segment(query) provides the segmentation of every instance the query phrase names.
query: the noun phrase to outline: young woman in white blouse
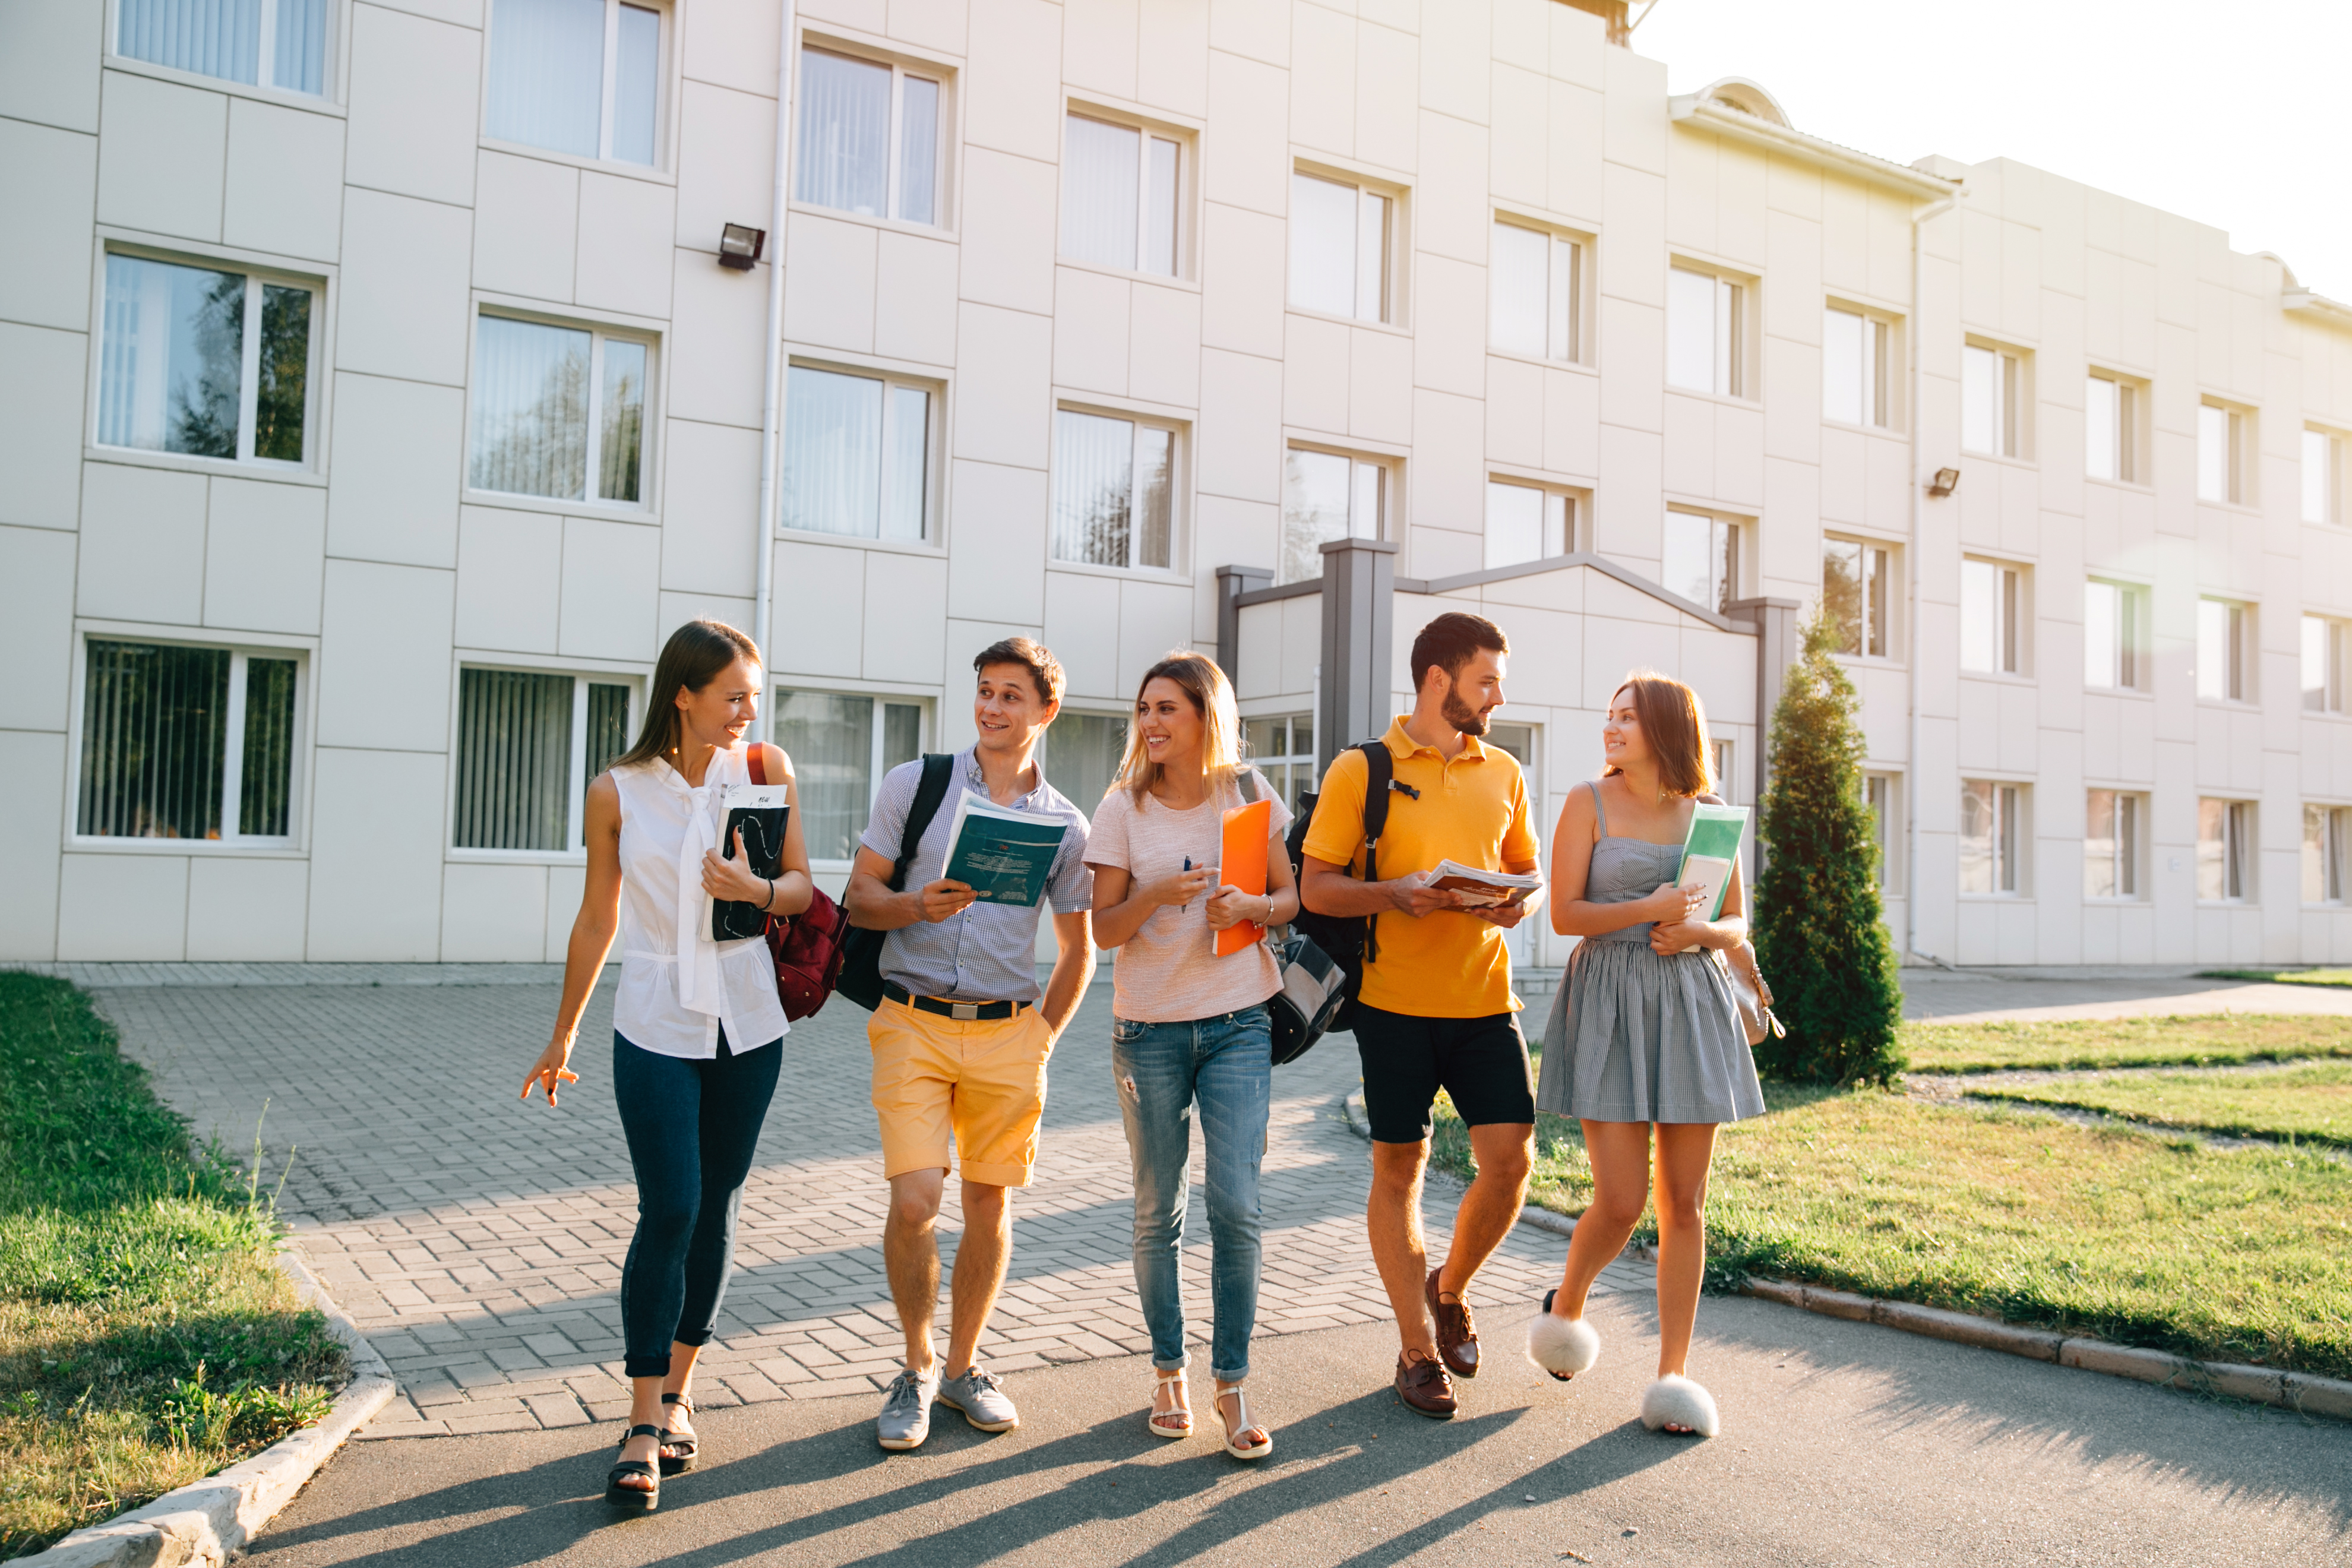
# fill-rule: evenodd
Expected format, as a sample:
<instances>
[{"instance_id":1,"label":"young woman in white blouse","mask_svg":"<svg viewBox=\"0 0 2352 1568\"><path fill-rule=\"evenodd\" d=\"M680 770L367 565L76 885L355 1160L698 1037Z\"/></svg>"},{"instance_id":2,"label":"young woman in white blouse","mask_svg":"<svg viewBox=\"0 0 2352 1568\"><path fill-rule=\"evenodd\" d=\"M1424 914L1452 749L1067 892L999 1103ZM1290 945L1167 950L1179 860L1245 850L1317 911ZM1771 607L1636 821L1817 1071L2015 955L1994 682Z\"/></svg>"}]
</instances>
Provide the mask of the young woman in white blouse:
<instances>
[{"instance_id":1,"label":"young woman in white blouse","mask_svg":"<svg viewBox=\"0 0 2352 1568\"><path fill-rule=\"evenodd\" d=\"M749 902L782 916L804 911L814 895L789 759L774 746L761 746L764 780L784 784L791 805L778 878L753 876L739 836L731 859L719 854L725 788L751 781L742 733L757 716L762 677L761 654L748 636L713 620L681 626L659 655L644 727L635 745L587 787L587 875L552 1039L524 1081L555 1105L559 1082L577 1081L568 1064L581 1017L618 930L624 965L614 1010L613 1086L639 1192L639 1218L621 1278L625 1374L632 1382L631 1421L607 1484L607 1502L639 1512L656 1508L661 1477L692 1468L697 1449L689 1388L696 1358L712 1336L730 1264L740 1194L777 1079L786 1024L764 940L710 941L709 909L714 899Z\"/></svg>"}]
</instances>

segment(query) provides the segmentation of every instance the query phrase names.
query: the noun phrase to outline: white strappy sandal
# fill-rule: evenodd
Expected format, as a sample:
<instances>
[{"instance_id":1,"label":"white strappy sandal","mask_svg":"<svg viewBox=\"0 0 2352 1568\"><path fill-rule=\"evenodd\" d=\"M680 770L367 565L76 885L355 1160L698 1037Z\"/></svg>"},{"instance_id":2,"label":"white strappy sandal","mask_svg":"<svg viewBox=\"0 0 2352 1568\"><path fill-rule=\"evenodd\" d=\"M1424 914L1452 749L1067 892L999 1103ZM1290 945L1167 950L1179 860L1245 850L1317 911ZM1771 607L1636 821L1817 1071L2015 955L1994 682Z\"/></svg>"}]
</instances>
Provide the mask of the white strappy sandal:
<instances>
[{"instance_id":1,"label":"white strappy sandal","mask_svg":"<svg viewBox=\"0 0 2352 1568\"><path fill-rule=\"evenodd\" d=\"M1224 1450L1230 1457L1245 1461L1260 1460L1272 1451L1273 1442L1271 1432L1255 1423L1250 1412L1243 1384L1235 1384L1214 1392L1213 1407L1224 1432ZM1255 1445L1244 1444L1239 1438L1254 1430L1262 1434L1264 1440ZM1229 1420L1225 1413L1224 1400L1234 1400L1234 1416Z\"/></svg>"},{"instance_id":2,"label":"white strappy sandal","mask_svg":"<svg viewBox=\"0 0 2352 1568\"><path fill-rule=\"evenodd\" d=\"M1148 1417L1147 1426L1153 1436L1165 1439L1182 1439L1193 1435L1193 1422L1188 1401L1176 1404L1166 1411L1158 1407L1160 1390L1173 1388L1176 1400L1183 1401L1185 1375L1183 1368L1158 1371L1154 1386L1153 1407Z\"/></svg>"}]
</instances>

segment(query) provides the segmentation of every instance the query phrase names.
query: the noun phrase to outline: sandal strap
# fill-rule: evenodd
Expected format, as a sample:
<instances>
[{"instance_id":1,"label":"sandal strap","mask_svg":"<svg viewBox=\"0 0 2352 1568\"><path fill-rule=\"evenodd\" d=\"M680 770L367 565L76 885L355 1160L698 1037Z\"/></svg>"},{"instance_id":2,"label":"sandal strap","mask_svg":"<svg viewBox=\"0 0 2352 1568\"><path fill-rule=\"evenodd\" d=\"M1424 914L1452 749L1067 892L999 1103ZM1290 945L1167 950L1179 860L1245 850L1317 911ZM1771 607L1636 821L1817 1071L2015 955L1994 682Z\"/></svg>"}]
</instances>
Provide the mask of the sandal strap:
<instances>
[{"instance_id":1,"label":"sandal strap","mask_svg":"<svg viewBox=\"0 0 2352 1568\"><path fill-rule=\"evenodd\" d=\"M658 1439L667 1436L663 1428L650 1424L638 1424L629 1427L622 1439L622 1446L641 1436L654 1437Z\"/></svg>"},{"instance_id":2,"label":"sandal strap","mask_svg":"<svg viewBox=\"0 0 2352 1568\"><path fill-rule=\"evenodd\" d=\"M666 1405L678 1405L683 1407L690 1414L697 1409L689 1394L683 1393L663 1393L660 1397L661 1403Z\"/></svg>"},{"instance_id":3,"label":"sandal strap","mask_svg":"<svg viewBox=\"0 0 2352 1568\"><path fill-rule=\"evenodd\" d=\"M658 1481L658 1472L654 1466L645 1461L621 1461L614 1465L608 1473L608 1483L629 1476L642 1476Z\"/></svg>"},{"instance_id":4,"label":"sandal strap","mask_svg":"<svg viewBox=\"0 0 2352 1568\"><path fill-rule=\"evenodd\" d=\"M1251 1415L1244 1388L1237 1384L1216 1394L1216 1398L1220 1420L1224 1421L1223 1401L1230 1396L1234 1402L1234 1419L1226 1426L1230 1438L1259 1428Z\"/></svg>"}]
</instances>

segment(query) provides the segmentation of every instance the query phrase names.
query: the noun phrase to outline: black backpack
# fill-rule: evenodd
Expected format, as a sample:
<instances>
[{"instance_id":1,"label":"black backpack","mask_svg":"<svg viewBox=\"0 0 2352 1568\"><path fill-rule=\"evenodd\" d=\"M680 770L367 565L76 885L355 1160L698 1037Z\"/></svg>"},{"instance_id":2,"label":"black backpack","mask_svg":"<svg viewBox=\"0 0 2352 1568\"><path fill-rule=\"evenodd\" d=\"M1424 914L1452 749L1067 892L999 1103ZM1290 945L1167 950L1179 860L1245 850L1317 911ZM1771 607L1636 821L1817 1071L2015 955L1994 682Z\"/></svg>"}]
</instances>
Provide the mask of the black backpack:
<instances>
[{"instance_id":1,"label":"black backpack","mask_svg":"<svg viewBox=\"0 0 2352 1568\"><path fill-rule=\"evenodd\" d=\"M1344 1032L1352 1029L1353 1012L1365 965L1377 958L1376 916L1336 917L1311 912L1302 904L1294 926L1345 973L1345 1001L1326 1026L1326 1032ZM1391 790L1415 793L1393 780L1393 756L1383 739L1357 743L1352 749L1363 752L1369 768L1364 799L1362 870L1351 874L1365 881L1378 881L1377 846L1384 831ZM1297 882L1303 887L1304 847L1319 795L1303 792L1286 845Z\"/></svg>"},{"instance_id":2,"label":"black backpack","mask_svg":"<svg viewBox=\"0 0 2352 1568\"><path fill-rule=\"evenodd\" d=\"M893 891L901 891L913 857L945 795L954 758L952 754L924 754L921 779L910 807L888 887ZM885 994L878 963L887 932L851 927L843 944L844 955L835 991L866 1011L875 1011Z\"/></svg>"}]
</instances>

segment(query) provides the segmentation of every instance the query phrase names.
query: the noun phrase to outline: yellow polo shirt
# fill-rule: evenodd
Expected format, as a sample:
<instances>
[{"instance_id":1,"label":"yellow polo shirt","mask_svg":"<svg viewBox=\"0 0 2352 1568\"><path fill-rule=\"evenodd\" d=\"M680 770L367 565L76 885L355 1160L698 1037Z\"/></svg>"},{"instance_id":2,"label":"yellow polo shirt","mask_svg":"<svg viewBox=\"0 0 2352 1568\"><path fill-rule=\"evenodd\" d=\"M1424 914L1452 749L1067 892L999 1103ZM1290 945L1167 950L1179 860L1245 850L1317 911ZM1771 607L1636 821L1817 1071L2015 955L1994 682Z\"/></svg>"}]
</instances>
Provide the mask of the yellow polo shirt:
<instances>
[{"instance_id":1,"label":"yellow polo shirt","mask_svg":"<svg viewBox=\"0 0 2352 1568\"><path fill-rule=\"evenodd\" d=\"M1377 875L1382 881L1433 868L1444 858L1491 871L1537 863L1540 847L1531 826L1525 780L1516 759L1469 736L1454 760L1412 739L1399 716L1383 737L1392 757L1394 779L1419 791L1418 800L1392 790L1385 829L1377 851ZM1508 956L1501 929L1464 910L1446 910L1418 918L1392 911L1378 915L1374 930L1379 958L1366 967L1360 999L1376 1009L1428 1017L1480 1017L1521 1008L1511 990ZM1316 859L1360 870L1368 763L1361 752L1343 751L1326 774L1304 850Z\"/></svg>"}]
</instances>

